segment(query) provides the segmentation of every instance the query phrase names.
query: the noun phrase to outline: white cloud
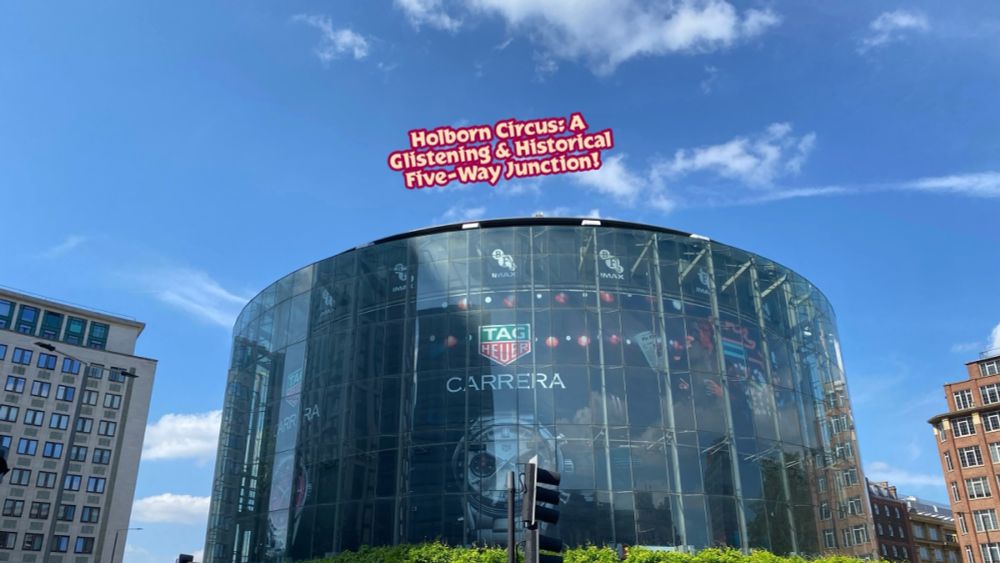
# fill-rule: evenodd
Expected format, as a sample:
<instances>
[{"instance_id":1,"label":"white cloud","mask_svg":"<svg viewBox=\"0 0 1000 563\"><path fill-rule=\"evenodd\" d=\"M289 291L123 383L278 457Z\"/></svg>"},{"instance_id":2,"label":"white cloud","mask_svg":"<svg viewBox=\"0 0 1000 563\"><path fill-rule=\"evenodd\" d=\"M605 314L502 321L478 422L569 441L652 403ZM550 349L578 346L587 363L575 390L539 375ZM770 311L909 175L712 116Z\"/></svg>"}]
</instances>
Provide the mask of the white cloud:
<instances>
[{"instance_id":1,"label":"white cloud","mask_svg":"<svg viewBox=\"0 0 1000 563\"><path fill-rule=\"evenodd\" d=\"M474 221L480 219L485 216L487 210L485 206L471 207L460 204L455 204L444 212L441 216L437 218L436 222L442 222L449 223L453 222Z\"/></svg>"},{"instance_id":2,"label":"white cloud","mask_svg":"<svg viewBox=\"0 0 1000 563\"><path fill-rule=\"evenodd\" d=\"M364 59L369 53L369 42L363 36L348 28L334 29L332 22L329 17L320 15L298 14L293 17L292 21L306 24L317 29L321 32L320 42L314 52L323 64L326 65L346 54L350 54L356 60Z\"/></svg>"},{"instance_id":3,"label":"white cloud","mask_svg":"<svg viewBox=\"0 0 1000 563\"><path fill-rule=\"evenodd\" d=\"M610 198L617 203L624 206L633 206L640 193L648 185L648 180L629 170L624 163L625 153L606 157L602 160L600 169L574 174L572 177L576 182Z\"/></svg>"},{"instance_id":4,"label":"white cloud","mask_svg":"<svg viewBox=\"0 0 1000 563\"><path fill-rule=\"evenodd\" d=\"M188 524L193 525L204 525L208 514L210 503L210 497L203 497L166 493L138 499L133 504L132 520L139 522Z\"/></svg>"},{"instance_id":5,"label":"white cloud","mask_svg":"<svg viewBox=\"0 0 1000 563\"><path fill-rule=\"evenodd\" d=\"M447 4L440 0L395 0L414 26L426 25L455 32L461 25L463 19L458 14L478 14L501 17L511 30L521 31L554 58L586 61L599 74L611 73L622 63L636 57L715 51L758 36L780 23L780 17L769 9L750 9L740 12L728 0L622 0L615 2L600 0L456 0Z\"/></svg>"},{"instance_id":6,"label":"white cloud","mask_svg":"<svg viewBox=\"0 0 1000 563\"><path fill-rule=\"evenodd\" d=\"M82 235L70 234L62 242L47 249L40 253L39 257L47 259L57 258L74 250L90 240L90 238Z\"/></svg>"},{"instance_id":7,"label":"white cloud","mask_svg":"<svg viewBox=\"0 0 1000 563\"><path fill-rule=\"evenodd\" d=\"M925 15L918 11L909 11L900 9L890 12L884 12L869 24L869 34L862 39L859 51L864 52L872 48L903 39L904 32L925 32L930 29L930 25Z\"/></svg>"},{"instance_id":8,"label":"white cloud","mask_svg":"<svg viewBox=\"0 0 1000 563\"><path fill-rule=\"evenodd\" d=\"M668 179L704 172L742 182L749 186L768 187L779 177L798 174L815 145L816 134L811 132L801 136L792 135L792 125L785 123L773 123L761 133L750 137L738 137L720 144L676 151L672 159L661 161L656 167L656 172Z\"/></svg>"},{"instance_id":9,"label":"white cloud","mask_svg":"<svg viewBox=\"0 0 1000 563\"><path fill-rule=\"evenodd\" d=\"M901 184L903 188L923 191L955 193L976 197L995 198L1000 197L1000 172L986 172L922 178Z\"/></svg>"},{"instance_id":10,"label":"white cloud","mask_svg":"<svg viewBox=\"0 0 1000 563\"><path fill-rule=\"evenodd\" d=\"M907 486L920 487L941 487L943 484L943 478L939 475L915 473L909 471L905 469L893 467L887 463L882 461L875 461L865 465L865 470L866 476L873 481L887 481L894 485L903 487Z\"/></svg>"},{"instance_id":11,"label":"white cloud","mask_svg":"<svg viewBox=\"0 0 1000 563\"><path fill-rule=\"evenodd\" d=\"M207 463L215 456L218 445L218 438L221 421L221 409L205 413L193 414L167 414L147 427L142 456L142 460L183 459L194 459L202 463Z\"/></svg>"},{"instance_id":12,"label":"white cloud","mask_svg":"<svg viewBox=\"0 0 1000 563\"><path fill-rule=\"evenodd\" d=\"M981 350L981 344L978 342L967 342L963 343L957 343L952 345L950 349L951 353L964 353L977 352Z\"/></svg>"},{"instance_id":13,"label":"white cloud","mask_svg":"<svg viewBox=\"0 0 1000 563\"><path fill-rule=\"evenodd\" d=\"M989 347L986 349L993 351L993 350L1000 351L1000 324L998 324L992 329L989 341Z\"/></svg>"},{"instance_id":14,"label":"white cloud","mask_svg":"<svg viewBox=\"0 0 1000 563\"><path fill-rule=\"evenodd\" d=\"M706 76L699 84L700 88L705 95L710 94L718 75L718 68L714 66L709 65L704 67Z\"/></svg>"},{"instance_id":15,"label":"white cloud","mask_svg":"<svg viewBox=\"0 0 1000 563\"><path fill-rule=\"evenodd\" d=\"M161 268L140 275L139 280L144 290L155 296L158 300L189 313L203 320L231 329L237 316L249 299L226 289L204 272L187 268Z\"/></svg>"},{"instance_id":16,"label":"white cloud","mask_svg":"<svg viewBox=\"0 0 1000 563\"><path fill-rule=\"evenodd\" d=\"M452 32L457 31L462 25L461 19L454 17L447 12L441 0L395 0L396 5L403 10L411 24L418 29L422 26L426 26Z\"/></svg>"}]
</instances>

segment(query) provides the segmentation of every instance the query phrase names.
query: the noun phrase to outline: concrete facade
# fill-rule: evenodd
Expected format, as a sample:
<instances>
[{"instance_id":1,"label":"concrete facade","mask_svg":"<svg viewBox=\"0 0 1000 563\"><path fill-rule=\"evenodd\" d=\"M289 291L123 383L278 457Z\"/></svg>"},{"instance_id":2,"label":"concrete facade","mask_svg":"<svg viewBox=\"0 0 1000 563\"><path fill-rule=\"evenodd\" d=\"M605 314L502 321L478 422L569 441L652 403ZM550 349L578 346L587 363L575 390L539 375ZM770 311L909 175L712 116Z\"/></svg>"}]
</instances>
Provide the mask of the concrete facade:
<instances>
[{"instance_id":1,"label":"concrete facade","mask_svg":"<svg viewBox=\"0 0 1000 563\"><path fill-rule=\"evenodd\" d=\"M0 561L70 563L113 562L122 561L157 361L135 355L135 344L145 325L133 320L0 288L0 377L5 385L0 406L0 445L6 446L10 471L0 482L3 511L0 517Z\"/></svg>"}]
</instances>

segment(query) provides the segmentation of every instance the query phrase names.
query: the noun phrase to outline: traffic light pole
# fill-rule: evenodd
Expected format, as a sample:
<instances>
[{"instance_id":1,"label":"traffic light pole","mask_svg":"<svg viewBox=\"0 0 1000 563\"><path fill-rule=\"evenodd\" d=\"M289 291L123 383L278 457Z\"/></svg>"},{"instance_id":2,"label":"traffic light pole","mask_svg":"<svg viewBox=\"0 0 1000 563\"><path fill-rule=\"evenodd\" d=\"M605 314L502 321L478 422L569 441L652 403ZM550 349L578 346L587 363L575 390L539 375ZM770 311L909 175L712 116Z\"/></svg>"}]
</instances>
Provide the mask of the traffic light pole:
<instances>
[{"instance_id":1,"label":"traffic light pole","mask_svg":"<svg viewBox=\"0 0 1000 563\"><path fill-rule=\"evenodd\" d=\"M515 513L516 491L515 487L516 479L515 472L509 471L507 481L507 519L508 523L507 538L508 563L517 563L516 535L515 524Z\"/></svg>"}]
</instances>

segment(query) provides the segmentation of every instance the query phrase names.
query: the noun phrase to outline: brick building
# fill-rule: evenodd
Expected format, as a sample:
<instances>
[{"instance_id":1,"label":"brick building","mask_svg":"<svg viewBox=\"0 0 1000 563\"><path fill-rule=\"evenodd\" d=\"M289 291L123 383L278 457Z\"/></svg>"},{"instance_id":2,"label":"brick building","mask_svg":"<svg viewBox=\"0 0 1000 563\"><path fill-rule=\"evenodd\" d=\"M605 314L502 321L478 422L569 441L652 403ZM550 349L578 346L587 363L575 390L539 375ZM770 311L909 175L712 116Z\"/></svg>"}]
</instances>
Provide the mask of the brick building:
<instances>
[{"instance_id":1,"label":"brick building","mask_svg":"<svg viewBox=\"0 0 1000 563\"><path fill-rule=\"evenodd\" d=\"M1000 563L1000 523L997 512L1000 496L1000 349L982 354L980 359L966 364L968 379L943 385L949 410L930 419L938 445L943 470L958 531L957 537L965 563Z\"/></svg>"},{"instance_id":2,"label":"brick building","mask_svg":"<svg viewBox=\"0 0 1000 563\"><path fill-rule=\"evenodd\" d=\"M879 555L883 559L917 562L917 556L910 525L909 508L904 500L898 498L896 487L886 482L874 482L868 481L869 497Z\"/></svg>"}]
</instances>

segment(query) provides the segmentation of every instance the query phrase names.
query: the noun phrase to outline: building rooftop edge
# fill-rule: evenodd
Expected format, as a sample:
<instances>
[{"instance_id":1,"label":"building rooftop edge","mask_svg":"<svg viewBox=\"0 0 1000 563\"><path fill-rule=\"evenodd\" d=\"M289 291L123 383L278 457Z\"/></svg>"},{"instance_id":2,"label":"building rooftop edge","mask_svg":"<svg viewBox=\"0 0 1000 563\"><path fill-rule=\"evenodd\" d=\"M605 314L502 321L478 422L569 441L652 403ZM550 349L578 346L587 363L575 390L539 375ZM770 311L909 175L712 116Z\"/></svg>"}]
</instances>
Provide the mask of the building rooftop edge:
<instances>
[{"instance_id":1,"label":"building rooftop edge","mask_svg":"<svg viewBox=\"0 0 1000 563\"><path fill-rule=\"evenodd\" d=\"M279 277L265 286L248 300L237 316L237 320L254 300L272 286L293 273L338 256L376 245L420 236L482 228L522 226L559 226L624 228L657 232L692 238L725 246L765 258L781 267L794 273L800 277L819 293L831 308L833 307L825 293L809 279L780 262L706 236L670 228L621 220L589 217L512 217L510 218L481 219L442 224L410 230L362 243L332 255L315 260Z\"/></svg>"},{"instance_id":2,"label":"building rooftop edge","mask_svg":"<svg viewBox=\"0 0 1000 563\"><path fill-rule=\"evenodd\" d=\"M91 308L81 305L63 301L0 285L0 296L7 296L19 301L30 301L54 308L65 310L83 315L97 318L118 324L127 325L138 329L141 334L146 324L133 318L118 314Z\"/></svg>"}]
</instances>

